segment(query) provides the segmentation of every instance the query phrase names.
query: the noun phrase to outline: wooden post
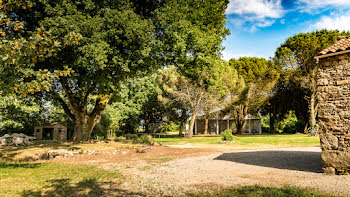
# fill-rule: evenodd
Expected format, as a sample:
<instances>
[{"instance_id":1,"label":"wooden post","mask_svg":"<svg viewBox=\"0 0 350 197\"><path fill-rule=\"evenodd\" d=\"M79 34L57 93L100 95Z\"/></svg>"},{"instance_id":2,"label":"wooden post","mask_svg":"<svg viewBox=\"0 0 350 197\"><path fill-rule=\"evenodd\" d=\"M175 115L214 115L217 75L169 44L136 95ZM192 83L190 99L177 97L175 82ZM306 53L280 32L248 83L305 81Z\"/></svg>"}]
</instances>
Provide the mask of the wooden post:
<instances>
[{"instance_id":1,"label":"wooden post","mask_svg":"<svg viewBox=\"0 0 350 197\"><path fill-rule=\"evenodd\" d=\"M251 134L251 128L250 123L251 125L251 120L249 118L248 123L249 134Z\"/></svg>"},{"instance_id":2,"label":"wooden post","mask_svg":"<svg viewBox=\"0 0 350 197\"><path fill-rule=\"evenodd\" d=\"M227 130L231 129L229 127L229 118L227 121Z\"/></svg>"},{"instance_id":3,"label":"wooden post","mask_svg":"<svg viewBox=\"0 0 350 197\"><path fill-rule=\"evenodd\" d=\"M195 134L197 134L197 122L199 121L195 120Z\"/></svg>"},{"instance_id":4,"label":"wooden post","mask_svg":"<svg viewBox=\"0 0 350 197\"><path fill-rule=\"evenodd\" d=\"M219 134L219 122L217 118L216 121L216 133Z\"/></svg>"}]
</instances>

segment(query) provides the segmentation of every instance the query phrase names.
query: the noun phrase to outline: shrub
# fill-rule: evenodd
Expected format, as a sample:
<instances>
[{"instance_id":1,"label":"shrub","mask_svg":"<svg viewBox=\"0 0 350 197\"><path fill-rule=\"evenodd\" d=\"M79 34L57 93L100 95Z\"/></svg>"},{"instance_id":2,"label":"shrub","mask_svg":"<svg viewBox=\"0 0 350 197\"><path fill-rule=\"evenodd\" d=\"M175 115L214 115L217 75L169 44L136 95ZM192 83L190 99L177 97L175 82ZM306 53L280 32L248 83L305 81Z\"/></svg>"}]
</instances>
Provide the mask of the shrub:
<instances>
[{"instance_id":1,"label":"shrub","mask_svg":"<svg viewBox=\"0 0 350 197\"><path fill-rule=\"evenodd\" d=\"M96 135L95 138L95 140L99 141L103 141L105 137L104 136L100 136Z\"/></svg>"},{"instance_id":2,"label":"shrub","mask_svg":"<svg viewBox=\"0 0 350 197\"><path fill-rule=\"evenodd\" d=\"M233 141L234 137L232 133L232 130L228 129L229 130L226 130L221 133L222 139L224 141Z\"/></svg>"},{"instance_id":3,"label":"shrub","mask_svg":"<svg viewBox=\"0 0 350 197\"><path fill-rule=\"evenodd\" d=\"M283 133L295 134L295 133L299 132L303 132L304 128L303 122L301 120L297 120L297 121L291 123L287 125L283 128Z\"/></svg>"},{"instance_id":4,"label":"shrub","mask_svg":"<svg viewBox=\"0 0 350 197\"><path fill-rule=\"evenodd\" d=\"M143 144L153 144L153 139L151 135L143 135L139 138L139 142Z\"/></svg>"},{"instance_id":5,"label":"shrub","mask_svg":"<svg viewBox=\"0 0 350 197\"><path fill-rule=\"evenodd\" d=\"M133 140L137 140L139 138L137 134L125 134L125 138L128 139Z\"/></svg>"},{"instance_id":6,"label":"shrub","mask_svg":"<svg viewBox=\"0 0 350 197\"><path fill-rule=\"evenodd\" d=\"M179 127L179 125L173 122L170 122L166 123L162 125L157 129L157 133L164 133L178 131Z\"/></svg>"}]
</instances>

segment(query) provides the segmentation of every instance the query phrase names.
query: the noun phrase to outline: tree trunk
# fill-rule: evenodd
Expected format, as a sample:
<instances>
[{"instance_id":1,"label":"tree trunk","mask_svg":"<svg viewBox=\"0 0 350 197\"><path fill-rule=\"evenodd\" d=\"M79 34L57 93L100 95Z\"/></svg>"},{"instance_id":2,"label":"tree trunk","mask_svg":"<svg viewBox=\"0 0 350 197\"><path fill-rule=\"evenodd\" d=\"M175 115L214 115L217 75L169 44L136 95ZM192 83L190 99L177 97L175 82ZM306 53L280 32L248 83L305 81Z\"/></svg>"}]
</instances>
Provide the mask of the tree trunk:
<instances>
[{"instance_id":1,"label":"tree trunk","mask_svg":"<svg viewBox=\"0 0 350 197\"><path fill-rule=\"evenodd\" d=\"M76 118L74 121L74 127L73 136L72 140L76 142L82 141L82 139L84 128L83 130L84 124L84 120L80 119L81 118Z\"/></svg>"},{"instance_id":2,"label":"tree trunk","mask_svg":"<svg viewBox=\"0 0 350 197\"><path fill-rule=\"evenodd\" d=\"M304 128L304 133L307 134L308 130L308 122L306 122Z\"/></svg>"},{"instance_id":3,"label":"tree trunk","mask_svg":"<svg viewBox=\"0 0 350 197\"><path fill-rule=\"evenodd\" d=\"M88 140L90 140L92 131L96 124L100 121L102 113L104 110L113 94L114 93L106 94L99 94L96 100L95 105L91 113L87 113L88 97L93 91L96 87L96 83L93 83L86 91L84 95L78 94L74 94L69 85L66 78L60 76L60 81L63 89L66 95L67 102L58 94L53 94L54 98L62 105L64 111L70 118L73 121L74 125L73 137L73 141L78 142Z\"/></svg>"},{"instance_id":4,"label":"tree trunk","mask_svg":"<svg viewBox=\"0 0 350 197\"><path fill-rule=\"evenodd\" d=\"M184 125L186 117L186 111L184 108L182 111L181 117L181 121L179 131L179 136L182 136L183 134Z\"/></svg>"},{"instance_id":5,"label":"tree trunk","mask_svg":"<svg viewBox=\"0 0 350 197\"><path fill-rule=\"evenodd\" d=\"M208 129L209 121L208 117L205 117L205 128L204 133L205 135L208 134Z\"/></svg>"},{"instance_id":6,"label":"tree trunk","mask_svg":"<svg viewBox=\"0 0 350 197\"><path fill-rule=\"evenodd\" d=\"M270 115L269 113L270 117L270 122L269 120L270 127L269 132L270 134L274 134L275 130L274 126L275 122L275 114L272 106L270 106Z\"/></svg>"},{"instance_id":7,"label":"tree trunk","mask_svg":"<svg viewBox=\"0 0 350 197\"><path fill-rule=\"evenodd\" d=\"M75 117L74 124L73 141L77 142L82 141L86 141L86 140L90 141L91 139L91 134L95 125L99 122L101 117L100 115L93 117L86 115L82 112L78 115Z\"/></svg>"},{"instance_id":8,"label":"tree trunk","mask_svg":"<svg viewBox=\"0 0 350 197\"><path fill-rule=\"evenodd\" d=\"M316 107L316 93L312 93L310 97L310 121L311 125L309 126L314 127L316 124L316 113L317 113L315 109Z\"/></svg>"},{"instance_id":9,"label":"tree trunk","mask_svg":"<svg viewBox=\"0 0 350 197\"><path fill-rule=\"evenodd\" d=\"M186 137L190 139L191 137L192 139L194 126L196 116L196 112L193 112L190 123L190 126L188 131L188 135Z\"/></svg>"},{"instance_id":10,"label":"tree trunk","mask_svg":"<svg viewBox=\"0 0 350 197\"><path fill-rule=\"evenodd\" d=\"M311 72L311 88L310 103L310 124L311 128L315 127L317 123L316 124L317 107L316 108L317 104L316 96L317 88L317 69Z\"/></svg>"},{"instance_id":11,"label":"tree trunk","mask_svg":"<svg viewBox=\"0 0 350 197\"><path fill-rule=\"evenodd\" d=\"M145 133L149 134L150 133L149 124L150 122L149 117L147 112L145 112Z\"/></svg>"},{"instance_id":12,"label":"tree trunk","mask_svg":"<svg viewBox=\"0 0 350 197\"><path fill-rule=\"evenodd\" d=\"M236 112L236 124L237 134L241 134L243 133L242 129L245 122L244 118L245 116L245 107L244 105L240 105L237 111Z\"/></svg>"},{"instance_id":13,"label":"tree trunk","mask_svg":"<svg viewBox=\"0 0 350 197\"><path fill-rule=\"evenodd\" d=\"M101 115L97 115L96 117L89 117L88 119L87 130L88 136L87 134L87 138L90 142L91 138L91 135L94 128L99 121L100 123Z\"/></svg>"}]
</instances>

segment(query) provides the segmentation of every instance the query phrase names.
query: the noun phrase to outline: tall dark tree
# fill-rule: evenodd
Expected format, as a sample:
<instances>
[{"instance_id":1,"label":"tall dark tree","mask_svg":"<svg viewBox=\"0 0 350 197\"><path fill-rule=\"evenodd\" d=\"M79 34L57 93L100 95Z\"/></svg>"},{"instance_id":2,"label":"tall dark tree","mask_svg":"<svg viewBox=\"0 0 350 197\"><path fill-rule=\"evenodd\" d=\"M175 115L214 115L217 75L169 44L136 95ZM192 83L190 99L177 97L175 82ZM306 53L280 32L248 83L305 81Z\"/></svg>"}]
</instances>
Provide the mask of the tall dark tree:
<instances>
[{"instance_id":1,"label":"tall dark tree","mask_svg":"<svg viewBox=\"0 0 350 197\"><path fill-rule=\"evenodd\" d=\"M301 33L293 36L287 39L276 51L276 62L286 69L294 69L294 77L300 85L307 93L305 97L309 105L308 109L309 111L310 126L314 127L316 125L317 107L317 99L316 95L317 85L317 65L316 61L314 57L323 49L335 43L336 40L342 35L349 34L345 32L341 33L337 31L322 30L308 33Z\"/></svg>"},{"instance_id":2,"label":"tall dark tree","mask_svg":"<svg viewBox=\"0 0 350 197\"><path fill-rule=\"evenodd\" d=\"M242 92L239 97L235 102L231 104L234 114L238 133L241 133L244 122L244 117L249 113L256 113L259 109L261 107L266 104L271 95L271 92L276 84L278 80L279 76L279 70L277 66L271 61L263 58L251 57L244 57L237 60L232 58L229 62L230 65L237 70L239 76L243 77L245 84L245 88Z\"/></svg>"},{"instance_id":3,"label":"tall dark tree","mask_svg":"<svg viewBox=\"0 0 350 197\"><path fill-rule=\"evenodd\" d=\"M30 0L26 1L7 1L1 2L0 11L1 40L0 57L1 85L11 93L15 92L27 96L45 90L50 97L60 103L65 112L74 123L73 141L89 140L94 126L99 122L102 113L113 95L117 90L120 83L141 73L146 73L167 64L175 64L187 74L195 77L199 75L202 68L210 66L210 62L205 61L203 57L220 55L222 38L229 32L224 26L225 20L224 11L228 2L215 0L205 1L186 1L182 0L172 1L150 1L128 0L111 1L107 0L96 1L86 0L79 1L63 0L48 1L44 0Z\"/></svg>"}]
</instances>

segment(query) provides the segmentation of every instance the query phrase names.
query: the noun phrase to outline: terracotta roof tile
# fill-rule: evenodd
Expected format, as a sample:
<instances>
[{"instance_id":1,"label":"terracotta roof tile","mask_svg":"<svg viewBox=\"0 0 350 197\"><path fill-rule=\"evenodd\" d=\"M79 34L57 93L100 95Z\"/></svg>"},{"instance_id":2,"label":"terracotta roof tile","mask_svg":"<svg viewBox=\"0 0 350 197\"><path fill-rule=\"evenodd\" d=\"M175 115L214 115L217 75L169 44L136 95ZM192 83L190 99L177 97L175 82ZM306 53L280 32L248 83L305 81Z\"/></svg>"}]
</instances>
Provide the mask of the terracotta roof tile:
<instances>
[{"instance_id":1,"label":"terracotta roof tile","mask_svg":"<svg viewBox=\"0 0 350 197\"><path fill-rule=\"evenodd\" d=\"M341 36L339 41L338 41L333 45L327 48L322 50L317 56L319 56L342 51L349 50L350 48L350 37L348 36Z\"/></svg>"}]
</instances>

